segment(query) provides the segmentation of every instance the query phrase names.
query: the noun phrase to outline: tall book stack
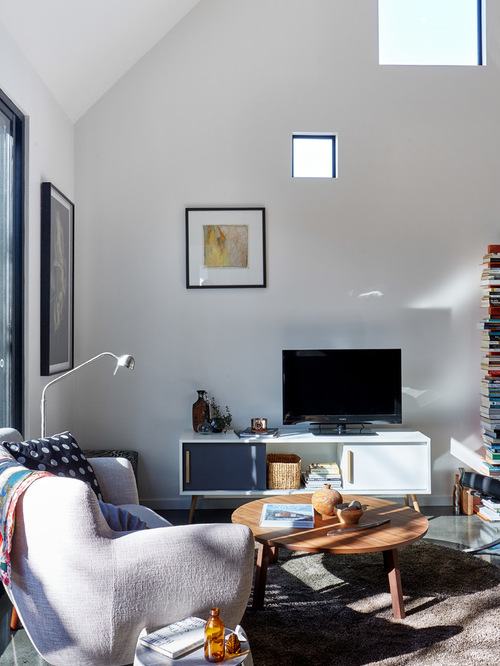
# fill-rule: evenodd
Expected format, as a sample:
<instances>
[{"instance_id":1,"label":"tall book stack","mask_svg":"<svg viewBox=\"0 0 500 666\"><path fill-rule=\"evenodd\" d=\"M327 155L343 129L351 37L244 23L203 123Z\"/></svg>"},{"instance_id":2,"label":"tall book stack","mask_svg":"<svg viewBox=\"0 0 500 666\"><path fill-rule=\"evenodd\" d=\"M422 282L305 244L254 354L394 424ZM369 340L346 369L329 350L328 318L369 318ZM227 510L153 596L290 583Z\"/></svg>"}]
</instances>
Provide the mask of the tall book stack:
<instances>
[{"instance_id":1,"label":"tall book stack","mask_svg":"<svg viewBox=\"0 0 500 666\"><path fill-rule=\"evenodd\" d=\"M484 256L481 280L482 294L481 307L486 308L485 316L479 326L482 330L481 341L482 359L481 363L482 375L480 391L481 396L480 413L483 430L483 441L485 452L480 472L491 477L500 478L500 245L488 245L488 253Z\"/></svg>"}]
</instances>

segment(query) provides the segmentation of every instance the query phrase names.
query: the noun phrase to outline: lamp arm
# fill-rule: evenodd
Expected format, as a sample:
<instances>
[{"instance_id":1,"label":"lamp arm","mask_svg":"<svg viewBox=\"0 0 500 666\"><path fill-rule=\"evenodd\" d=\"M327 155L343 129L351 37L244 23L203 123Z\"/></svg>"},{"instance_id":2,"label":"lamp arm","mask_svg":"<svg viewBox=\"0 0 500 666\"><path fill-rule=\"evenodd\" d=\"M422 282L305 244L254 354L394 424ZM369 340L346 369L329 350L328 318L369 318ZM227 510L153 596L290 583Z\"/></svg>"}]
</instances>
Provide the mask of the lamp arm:
<instances>
[{"instance_id":1,"label":"lamp arm","mask_svg":"<svg viewBox=\"0 0 500 666\"><path fill-rule=\"evenodd\" d=\"M45 413L46 401L45 394L48 388L57 382L74 373L85 366L90 364L95 361L104 356L111 356L116 359L117 363L119 361L119 357L110 352L103 352L68 371L46 384L42 391L40 408L41 410L41 437L46 437Z\"/></svg>"}]
</instances>

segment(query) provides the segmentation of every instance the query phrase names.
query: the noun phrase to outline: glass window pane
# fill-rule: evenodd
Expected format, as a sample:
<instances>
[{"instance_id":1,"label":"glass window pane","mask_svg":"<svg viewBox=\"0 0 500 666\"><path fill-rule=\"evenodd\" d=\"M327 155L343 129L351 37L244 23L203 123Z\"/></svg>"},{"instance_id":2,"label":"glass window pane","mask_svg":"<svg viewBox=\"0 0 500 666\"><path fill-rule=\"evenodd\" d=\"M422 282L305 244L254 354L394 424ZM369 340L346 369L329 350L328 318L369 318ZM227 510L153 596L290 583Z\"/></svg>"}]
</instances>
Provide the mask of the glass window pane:
<instances>
[{"instance_id":1,"label":"glass window pane","mask_svg":"<svg viewBox=\"0 0 500 666\"><path fill-rule=\"evenodd\" d=\"M479 25L478 27L480 0L379 0L379 64L414 65L480 65Z\"/></svg>"},{"instance_id":2,"label":"glass window pane","mask_svg":"<svg viewBox=\"0 0 500 666\"><path fill-rule=\"evenodd\" d=\"M292 173L293 177L314 177L331 178L335 177L334 169L335 159L335 140L333 136L321 136L299 137L295 136L293 139L293 158Z\"/></svg>"},{"instance_id":3,"label":"glass window pane","mask_svg":"<svg viewBox=\"0 0 500 666\"><path fill-rule=\"evenodd\" d=\"M0 423L7 426L11 424L12 415L11 410L11 342L10 338L12 319L12 215L13 189L13 150L11 120L0 111L0 395Z\"/></svg>"}]
</instances>

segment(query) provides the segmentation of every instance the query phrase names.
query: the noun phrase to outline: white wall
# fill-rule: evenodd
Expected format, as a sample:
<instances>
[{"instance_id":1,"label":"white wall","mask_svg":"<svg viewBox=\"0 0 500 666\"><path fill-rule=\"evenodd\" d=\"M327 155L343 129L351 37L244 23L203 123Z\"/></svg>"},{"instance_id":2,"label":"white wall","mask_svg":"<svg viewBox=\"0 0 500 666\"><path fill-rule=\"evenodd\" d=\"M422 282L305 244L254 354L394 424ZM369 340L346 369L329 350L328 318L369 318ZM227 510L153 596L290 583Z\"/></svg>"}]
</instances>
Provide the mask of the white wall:
<instances>
[{"instance_id":1,"label":"white wall","mask_svg":"<svg viewBox=\"0 0 500 666\"><path fill-rule=\"evenodd\" d=\"M0 87L26 116L27 158L25 198L26 211L25 224L25 399L24 436L29 437L40 436L40 395L47 378L40 377L40 184L44 181L51 181L72 200L74 196L74 126L50 93L1 22L0 23ZM61 395L51 406L52 413L63 421L71 405L70 400Z\"/></svg>"},{"instance_id":2,"label":"white wall","mask_svg":"<svg viewBox=\"0 0 500 666\"><path fill-rule=\"evenodd\" d=\"M500 9L488 7L488 67L380 67L377 63L377 3L348 0L208 0L200 4L76 124L76 362L106 349L136 356L136 371L111 377L111 360L75 379L77 397L71 427L83 446L135 448L141 454L140 496L156 506L185 506L178 496L178 438L189 425L197 388L204 388L233 410L235 427L248 425L251 416L266 415L273 426L281 423L280 349L299 347L401 347L403 351L404 424L433 438L433 503L450 502L453 479L459 463L449 453L452 438L475 449L481 444L478 413L480 264L488 243L499 243L498 204L500 117L499 61ZM266 207L268 226L268 289L202 290L185 289L184 209L195 206L255 206ZM333 181L290 178L291 134L298 131L339 132L339 178ZM377 383L367 367L363 381ZM382 296L361 296L377 290Z\"/></svg>"}]
</instances>

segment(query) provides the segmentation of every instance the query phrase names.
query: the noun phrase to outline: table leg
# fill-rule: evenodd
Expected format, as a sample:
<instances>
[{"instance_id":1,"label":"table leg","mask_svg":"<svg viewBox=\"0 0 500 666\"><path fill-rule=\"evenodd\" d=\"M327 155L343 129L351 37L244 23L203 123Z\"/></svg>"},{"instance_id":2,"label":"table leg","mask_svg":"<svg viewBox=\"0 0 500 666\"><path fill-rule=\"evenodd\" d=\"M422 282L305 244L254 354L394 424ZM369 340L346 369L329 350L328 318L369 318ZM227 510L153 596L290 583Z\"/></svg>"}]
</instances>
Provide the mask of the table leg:
<instances>
[{"instance_id":1,"label":"table leg","mask_svg":"<svg viewBox=\"0 0 500 666\"><path fill-rule=\"evenodd\" d=\"M196 506L198 497L197 495L193 495L191 500L190 511L189 515L188 524L192 524L194 517L194 513Z\"/></svg>"},{"instance_id":2,"label":"table leg","mask_svg":"<svg viewBox=\"0 0 500 666\"><path fill-rule=\"evenodd\" d=\"M384 562L385 568L388 574L390 591L392 600L393 614L396 619L405 619L405 613L400 572L397 552L397 548L393 550L383 551Z\"/></svg>"},{"instance_id":3,"label":"table leg","mask_svg":"<svg viewBox=\"0 0 500 666\"><path fill-rule=\"evenodd\" d=\"M262 608L264 604L264 599L268 564L273 555L273 549L269 545L260 543L258 548L253 596L252 610L257 610Z\"/></svg>"},{"instance_id":4,"label":"table leg","mask_svg":"<svg viewBox=\"0 0 500 666\"><path fill-rule=\"evenodd\" d=\"M277 561L279 557L279 547L277 546L270 548L271 552L269 560L270 563L273 563Z\"/></svg>"}]
</instances>

